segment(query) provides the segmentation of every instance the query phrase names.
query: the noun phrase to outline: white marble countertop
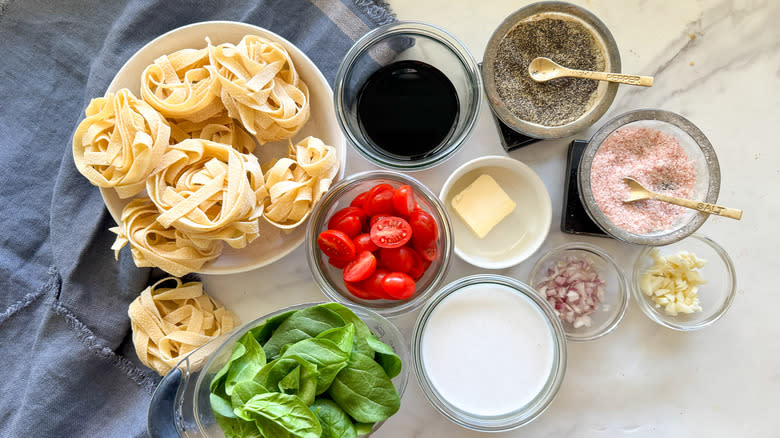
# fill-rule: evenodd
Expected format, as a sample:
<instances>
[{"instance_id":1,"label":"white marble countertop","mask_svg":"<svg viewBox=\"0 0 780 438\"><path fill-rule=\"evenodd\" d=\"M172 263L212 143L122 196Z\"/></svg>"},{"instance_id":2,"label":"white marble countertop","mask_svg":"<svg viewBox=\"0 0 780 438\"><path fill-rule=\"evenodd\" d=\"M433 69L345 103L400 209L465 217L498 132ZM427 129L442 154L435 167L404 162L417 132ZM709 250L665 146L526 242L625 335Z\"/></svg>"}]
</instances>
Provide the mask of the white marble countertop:
<instances>
[{"instance_id":1,"label":"white marble countertop","mask_svg":"<svg viewBox=\"0 0 780 438\"><path fill-rule=\"evenodd\" d=\"M738 277L738 294L728 314L713 326L695 333L678 333L653 323L632 303L622 324L610 335L590 343L569 343L568 370L557 399L544 414L526 427L502 434L506 436L595 437L636 436L670 437L687 436L779 436L780 416L775 412L780 403L780 295L775 286L780 242L771 225L780 215L780 201L771 192L780 186L780 141L773 130L780 117L780 1L685 0L643 1L591 0L574 1L599 16L612 31L620 49L624 71L655 76L655 85L649 89L622 86L609 112L595 126L626 110L655 107L680 113L699 127L711 141L719 157L722 179L719 204L745 209L742 222L712 216L699 231L722 245L734 260ZM313 282L301 247L277 263L244 274L204 277L206 289L247 321L287 305L326 299ZM391 0L399 19L415 19L441 26L460 38L479 61L493 29L511 12L531 2L523 0L460 1L450 0ZM534 262L548 249L568 241L583 240L600 246L618 258L628 273L639 249L607 239L570 236L559 230L567 138L533 145L508 154L532 167L543 178L552 198L553 214L550 235L539 253L514 268L495 271L525 281ZM428 404L412 374L400 411L373 436L380 437L474 437L482 435L451 423ZM444 165L414 175L438 193L449 171L474 157L491 154L504 155L486 103L474 132L465 147ZM455 258L446 282L483 271ZM350 150L347 173L371 169L371 165ZM417 312L392 320L409 337ZM589 138L594 128L576 137Z\"/></svg>"}]
</instances>

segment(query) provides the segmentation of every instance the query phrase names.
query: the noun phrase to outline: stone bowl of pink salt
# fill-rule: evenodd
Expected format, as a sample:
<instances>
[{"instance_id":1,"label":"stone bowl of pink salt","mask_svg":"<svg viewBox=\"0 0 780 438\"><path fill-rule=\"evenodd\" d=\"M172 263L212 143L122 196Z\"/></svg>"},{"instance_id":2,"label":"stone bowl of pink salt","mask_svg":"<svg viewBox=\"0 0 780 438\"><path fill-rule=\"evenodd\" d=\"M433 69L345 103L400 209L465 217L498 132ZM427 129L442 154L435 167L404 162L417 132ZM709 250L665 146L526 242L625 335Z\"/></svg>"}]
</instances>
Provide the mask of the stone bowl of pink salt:
<instances>
[{"instance_id":1,"label":"stone bowl of pink salt","mask_svg":"<svg viewBox=\"0 0 780 438\"><path fill-rule=\"evenodd\" d=\"M653 246L665 245L676 242L694 233L709 218L707 214L655 200L646 200L626 203L630 190L621 178L632 177L652 191L710 203L717 202L720 185L720 169L715 151L706 136L692 123L678 114L658 109L643 109L625 113L605 124L594 134L584 152L578 170L578 186L582 203L591 219L610 236L628 243Z\"/></svg>"}]
</instances>

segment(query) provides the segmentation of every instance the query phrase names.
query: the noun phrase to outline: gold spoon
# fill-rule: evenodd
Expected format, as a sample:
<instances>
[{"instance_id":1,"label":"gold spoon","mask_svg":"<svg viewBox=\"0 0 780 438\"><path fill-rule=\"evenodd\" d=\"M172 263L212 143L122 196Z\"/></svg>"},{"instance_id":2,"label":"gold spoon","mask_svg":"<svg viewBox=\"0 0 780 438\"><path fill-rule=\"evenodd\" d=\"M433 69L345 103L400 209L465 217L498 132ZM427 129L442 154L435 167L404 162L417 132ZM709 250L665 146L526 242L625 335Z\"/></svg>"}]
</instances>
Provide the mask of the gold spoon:
<instances>
[{"instance_id":1,"label":"gold spoon","mask_svg":"<svg viewBox=\"0 0 780 438\"><path fill-rule=\"evenodd\" d=\"M548 58L544 57L536 57L529 65L528 70L531 77L538 82L543 82L562 77L573 77L622 83L632 85L637 85L649 87L653 85L653 77L606 72L599 72L571 69L560 65Z\"/></svg>"},{"instance_id":2,"label":"gold spoon","mask_svg":"<svg viewBox=\"0 0 780 438\"><path fill-rule=\"evenodd\" d=\"M705 213L718 215L738 220L742 217L742 210L724 207L713 204L685 199L653 192L647 189L634 179L629 177L624 177L623 180L630 188L630 197L623 202L632 202L645 199L654 199L673 204L697 210Z\"/></svg>"}]
</instances>

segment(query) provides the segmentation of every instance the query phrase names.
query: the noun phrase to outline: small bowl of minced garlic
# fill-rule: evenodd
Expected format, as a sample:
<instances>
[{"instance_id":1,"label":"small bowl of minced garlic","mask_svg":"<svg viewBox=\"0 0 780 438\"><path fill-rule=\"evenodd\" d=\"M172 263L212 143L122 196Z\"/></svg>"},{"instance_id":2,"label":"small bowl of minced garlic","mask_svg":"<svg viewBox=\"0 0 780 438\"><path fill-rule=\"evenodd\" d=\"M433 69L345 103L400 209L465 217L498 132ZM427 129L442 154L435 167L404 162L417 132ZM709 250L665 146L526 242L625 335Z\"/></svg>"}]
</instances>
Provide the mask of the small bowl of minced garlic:
<instances>
[{"instance_id":1,"label":"small bowl of minced garlic","mask_svg":"<svg viewBox=\"0 0 780 438\"><path fill-rule=\"evenodd\" d=\"M697 330L711 325L721 318L729 309L736 293L736 275L732 260L722 247L707 237L698 234L694 234L689 237L673 244L659 247L647 247L641 251L634 264L632 283L632 289L635 300L644 314L657 323L668 328L681 331Z\"/></svg>"}]
</instances>

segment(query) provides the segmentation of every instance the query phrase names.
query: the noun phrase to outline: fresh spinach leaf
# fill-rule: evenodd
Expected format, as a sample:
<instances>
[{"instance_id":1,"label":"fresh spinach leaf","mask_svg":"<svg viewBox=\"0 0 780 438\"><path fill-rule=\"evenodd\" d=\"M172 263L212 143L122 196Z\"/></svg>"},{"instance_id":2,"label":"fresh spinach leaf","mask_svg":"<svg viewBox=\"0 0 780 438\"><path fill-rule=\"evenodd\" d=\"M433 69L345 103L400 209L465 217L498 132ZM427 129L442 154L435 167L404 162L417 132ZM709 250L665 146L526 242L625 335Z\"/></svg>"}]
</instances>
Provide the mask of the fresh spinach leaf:
<instances>
[{"instance_id":1,"label":"fresh spinach leaf","mask_svg":"<svg viewBox=\"0 0 780 438\"><path fill-rule=\"evenodd\" d=\"M233 407L230 402L229 402L217 394L211 393L209 399L211 407L215 414L220 415L227 418L237 418L233 412Z\"/></svg>"},{"instance_id":2,"label":"fresh spinach leaf","mask_svg":"<svg viewBox=\"0 0 780 438\"><path fill-rule=\"evenodd\" d=\"M256 395L246 402L243 407L236 409L236 415L240 418L254 422L266 436L275 438L287 436L303 438L319 438L322 433L321 425L312 411L296 396L280 393L270 392ZM263 429L273 429L273 434L266 433Z\"/></svg>"},{"instance_id":3,"label":"fresh spinach leaf","mask_svg":"<svg viewBox=\"0 0 780 438\"><path fill-rule=\"evenodd\" d=\"M267 438L258 429L254 422L247 421L239 418L229 418L219 415L215 415L218 424L222 430L226 438Z\"/></svg>"},{"instance_id":4,"label":"fresh spinach leaf","mask_svg":"<svg viewBox=\"0 0 780 438\"><path fill-rule=\"evenodd\" d=\"M328 390L328 394L336 403L356 421L368 423L382 421L394 414L400 407L400 398L391 381L382 367L371 358L360 353L353 352L348 365L336 377Z\"/></svg>"},{"instance_id":5,"label":"fresh spinach leaf","mask_svg":"<svg viewBox=\"0 0 780 438\"><path fill-rule=\"evenodd\" d=\"M281 349L284 345L294 343L307 338L313 337L326 330L332 328L344 326L345 322L343 318L333 311L321 305L319 305L297 311L282 322L263 346L268 358L274 359L279 356Z\"/></svg>"},{"instance_id":6,"label":"fresh spinach leaf","mask_svg":"<svg viewBox=\"0 0 780 438\"><path fill-rule=\"evenodd\" d=\"M370 434L374 427L375 423L355 423L354 425L357 435L366 435Z\"/></svg>"},{"instance_id":7,"label":"fresh spinach leaf","mask_svg":"<svg viewBox=\"0 0 780 438\"><path fill-rule=\"evenodd\" d=\"M327 399L318 399L310 408L320 422L322 429L322 438L356 438L357 434L350 418L335 402Z\"/></svg>"},{"instance_id":8,"label":"fresh spinach leaf","mask_svg":"<svg viewBox=\"0 0 780 438\"><path fill-rule=\"evenodd\" d=\"M355 325L350 322L346 326L330 329L322 332L315 337L318 339L326 339L333 342L340 349L348 355L352 353L355 339Z\"/></svg>"},{"instance_id":9,"label":"fresh spinach leaf","mask_svg":"<svg viewBox=\"0 0 780 438\"><path fill-rule=\"evenodd\" d=\"M304 360L317 366L318 373L316 394L320 394L326 391L338 373L347 365L351 352L344 352L333 342L327 339L317 338L309 338L290 345L285 350L281 357L294 356L300 357Z\"/></svg>"},{"instance_id":10,"label":"fresh spinach leaf","mask_svg":"<svg viewBox=\"0 0 780 438\"><path fill-rule=\"evenodd\" d=\"M236 343L230 357L223 367L222 367L212 379L210 386L210 392L217 392L217 388L219 388L223 383L228 371L231 367L233 362L245 354L246 348L241 343Z\"/></svg>"},{"instance_id":11,"label":"fresh spinach leaf","mask_svg":"<svg viewBox=\"0 0 780 438\"><path fill-rule=\"evenodd\" d=\"M368 344L376 354L375 355L375 359L382 367L391 379L400 374L402 367L402 362L400 358L391 347L379 340L376 336L372 334L366 338Z\"/></svg>"},{"instance_id":12,"label":"fresh spinach leaf","mask_svg":"<svg viewBox=\"0 0 780 438\"><path fill-rule=\"evenodd\" d=\"M261 346L266 343L276 329L289 317L297 311L292 310L267 319L257 326L249 330Z\"/></svg>"},{"instance_id":13,"label":"fresh spinach leaf","mask_svg":"<svg viewBox=\"0 0 780 438\"><path fill-rule=\"evenodd\" d=\"M292 372L298 372L298 388L294 395L296 395L307 405L311 404L316 396L317 380L319 373L315 364L310 363L303 359L297 356L292 355L285 357L281 357L265 365L256 375L254 380L270 391L285 391L280 385L280 382L287 377ZM290 382L289 378L282 386L286 386ZM294 370L299 367L299 371Z\"/></svg>"},{"instance_id":14,"label":"fresh spinach leaf","mask_svg":"<svg viewBox=\"0 0 780 438\"><path fill-rule=\"evenodd\" d=\"M232 410L242 406L255 395L262 393L269 392L267 389L260 384L252 380L244 380L235 385L230 401Z\"/></svg>"},{"instance_id":15,"label":"fresh spinach leaf","mask_svg":"<svg viewBox=\"0 0 780 438\"><path fill-rule=\"evenodd\" d=\"M233 361L227 373L225 381L225 394L231 395L236 384L244 380L251 380L266 363L266 358L264 350L249 331L238 340L238 344L244 345L245 353Z\"/></svg>"},{"instance_id":16,"label":"fresh spinach leaf","mask_svg":"<svg viewBox=\"0 0 780 438\"><path fill-rule=\"evenodd\" d=\"M372 334L372 333L368 326L350 309L338 303L328 303L320 305L338 314L347 323L352 323L355 327L355 338L353 350L371 357L373 357L373 351L364 339Z\"/></svg>"}]
</instances>

